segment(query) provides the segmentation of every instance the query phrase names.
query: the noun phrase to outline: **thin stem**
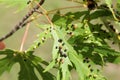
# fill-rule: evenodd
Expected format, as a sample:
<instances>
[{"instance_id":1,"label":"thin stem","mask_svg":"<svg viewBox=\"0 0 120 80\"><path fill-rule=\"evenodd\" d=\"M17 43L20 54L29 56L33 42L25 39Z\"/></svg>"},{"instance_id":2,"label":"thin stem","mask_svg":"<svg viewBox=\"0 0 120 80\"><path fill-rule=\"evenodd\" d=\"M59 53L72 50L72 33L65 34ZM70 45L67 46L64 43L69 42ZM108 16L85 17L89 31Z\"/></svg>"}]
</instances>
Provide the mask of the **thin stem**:
<instances>
[{"instance_id":1,"label":"thin stem","mask_svg":"<svg viewBox=\"0 0 120 80\"><path fill-rule=\"evenodd\" d=\"M116 16L114 10L112 8L108 8L111 10L113 16L116 21L120 21L119 20Z\"/></svg>"},{"instance_id":2,"label":"thin stem","mask_svg":"<svg viewBox=\"0 0 120 80\"><path fill-rule=\"evenodd\" d=\"M53 24L49 17L48 16L48 11L45 9L40 5L39 6L43 11L43 13L47 19L49 23L53 26ZM39 11L36 12L41 13Z\"/></svg>"},{"instance_id":3,"label":"thin stem","mask_svg":"<svg viewBox=\"0 0 120 80\"><path fill-rule=\"evenodd\" d=\"M28 34L29 26L30 28L30 23L28 23L26 27L26 29L23 37L22 40L20 48L20 51L24 50L23 49L24 44Z\"/></svg>"},{"instance_id":4,"label":"thin stem","mask_svg":"<svg viewBox=\"0 0 120 80\"><path fill-rule=\"evenodd\" d=\"M46 11L41 5L40 8L44 11L45 15L45 16L50 24L51 24L51 27L53 27L53 24L48 15L47 9Z\"/></svg>"}]
</instances>

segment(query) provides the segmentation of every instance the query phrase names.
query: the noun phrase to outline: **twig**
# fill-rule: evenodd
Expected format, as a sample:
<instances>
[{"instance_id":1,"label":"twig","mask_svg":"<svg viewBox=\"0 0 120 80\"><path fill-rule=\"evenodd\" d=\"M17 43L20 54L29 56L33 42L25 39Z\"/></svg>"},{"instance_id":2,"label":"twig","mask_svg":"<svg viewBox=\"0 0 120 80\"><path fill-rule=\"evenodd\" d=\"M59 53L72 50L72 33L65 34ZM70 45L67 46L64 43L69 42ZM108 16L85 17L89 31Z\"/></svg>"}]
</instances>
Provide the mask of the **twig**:
<instances>
[{"instance_id":1,"label":"twig","mask_svg":"<svg viewBox=\"0 0 120 80\"><path fill-rule=\"evenodd\" d=\"M26 23L24 23L35 11L39 9L40 6L38 6L43 4L45 0L41 0L30 12L27 12L29 13L24 16L26 17L22 17L24 18L13 28L15 29L13 29L7 34L1 38L0 37L0 42L8 38L9 37L18 30L26 25Z\"/></svg>"},{"instance_id":2,"label":"twig","mask_svg":"<svg viewBox=\"0 0 120 80\"><path fill-rule=\"evenodd\" d=\"M51 25L52 28L53 26L53 24L48 15L48 11L44 9L40 4L39 7L43 10L44 14L48 21Z\"/></svg>"}]
</instances>

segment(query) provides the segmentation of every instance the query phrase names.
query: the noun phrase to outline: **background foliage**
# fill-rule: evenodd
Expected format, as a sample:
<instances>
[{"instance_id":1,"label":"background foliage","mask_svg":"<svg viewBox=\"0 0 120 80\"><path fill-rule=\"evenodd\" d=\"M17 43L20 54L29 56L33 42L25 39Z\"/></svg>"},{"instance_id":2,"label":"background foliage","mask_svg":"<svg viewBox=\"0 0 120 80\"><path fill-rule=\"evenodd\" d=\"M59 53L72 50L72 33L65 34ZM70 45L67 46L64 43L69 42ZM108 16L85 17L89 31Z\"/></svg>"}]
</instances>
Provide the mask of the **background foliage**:
<instances>
[{"instance_id":1,"label":"background foliage","mask_svg":"<svg viewBox=\"0 0 120 80\"><path fill-rule=\"evenodd\" d=\"M18 74L18 79L21 80L40 80L39 75L44 80L50 79L51 80L72 80L71 73L72 70L74 70L78 73L79 80L106 80L106 78L102 75L101 74L101 70L103 69L97 69L96 65L103 66L107 63L119 63L119 59L120 52L113 49L111 47L108 42L109 41L113 42L119 46L120 42L120 36L118 29L120 24L119 5L120 1L118 0L116 4L112 6L110 6L114 3L110 0L106 0L102 2L98 1L95 2L99 5L98 6L94 6L92 7L96 9L92 9L88 7L88 2L86 1L82 1L78 0L74 1L75 0L68 2L73 3L80 5L79 9L73 12L68 10L62 13L62 9L53 10L49 11L47 10L49 15L52 11L55 14L50 15L52 23L51 24L47 23L37 23L38 28L42 29L42 30L38 35L37 39L34 42L29 48L24 51L20 51L11 49L7 49L2 51L0 51L0 55L4 56L0 59L0 72L1 76L5 71L10 71L12 68L14 64L18 63L20 66L20 70ZM37 56L33 54L36 49L36 48L40 47L44 45L45 41L50 40L48 39L53 39L52 56L51 60L52 61L48 62L40 56ZM25 8L25 7L29 6L30 8L34 6L39 0L33 0L28 6L26 0L20 1L16 0L10 1L1 0L0 2L5 3L7 3L7 5L12 5L16 6L16 5L20 4L21 6L18 11ZM52 74L54 73L48 72L52 69L56 70L57 75ZM87 7L83 10L83 5L84 3ZM35 16L40 14L35 13L30 19ZM51 53L52 52L48 53L46 54L51 54ZM34 21L39 21L35 19Z\"/></svg>"}]
</instances>

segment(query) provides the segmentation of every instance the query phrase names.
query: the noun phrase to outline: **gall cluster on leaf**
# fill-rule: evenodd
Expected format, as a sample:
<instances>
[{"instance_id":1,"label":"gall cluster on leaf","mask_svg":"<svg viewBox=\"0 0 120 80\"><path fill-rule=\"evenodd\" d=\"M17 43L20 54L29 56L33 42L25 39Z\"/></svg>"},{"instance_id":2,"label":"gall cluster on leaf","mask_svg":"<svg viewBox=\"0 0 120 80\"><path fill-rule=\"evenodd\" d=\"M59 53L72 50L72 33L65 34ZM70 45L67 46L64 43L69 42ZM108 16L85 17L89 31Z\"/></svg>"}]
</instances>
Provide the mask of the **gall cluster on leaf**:
<instances>
[{"instance_id":1,"label":"gall cluster on leaf","mask_svg":"<svg viewBox=\"0 0 120 80\"><path fill-rule=\"evenodd\" d=\"M63 45L64 47L65 43L64 44L62 39L59 39L58 41L60 44L59 48L58 53L60 53L60 57L65 57L66 58L67 57L66 53L67 49L63 50Z\"/></svg>"},{"instance_id":2,"label":"gall cluster on leaf","mask_svg":"<svg viewBox=\"0 0 120 80\"><path fill-rule=\"evenodd\" d=\"M90 69L90 75L89 73L88 77L91 78L97 79L98 78L96 74L95 73L96 71L99 72L99 69L94 69L90 63L90 60L87 56L84 60L83 58L83 63L87 63L88 65L89 71Z\"/></svg>"},{"instance_id":3,"label":"gall cluster on leaf","mask_svg":"<svg viewBox=\"0 0 120 80\"><path fill-rule=\"evenodd\" d=\"M62 39L58 39L58 41L59 45L54 48L57 49L58 49L58 53L60 57L60 59L55 60L60 63L64 63L64 58L68 57L67 56L67 50L64 45L65 45L65 44Z\"/></svg>"}]
</instances>

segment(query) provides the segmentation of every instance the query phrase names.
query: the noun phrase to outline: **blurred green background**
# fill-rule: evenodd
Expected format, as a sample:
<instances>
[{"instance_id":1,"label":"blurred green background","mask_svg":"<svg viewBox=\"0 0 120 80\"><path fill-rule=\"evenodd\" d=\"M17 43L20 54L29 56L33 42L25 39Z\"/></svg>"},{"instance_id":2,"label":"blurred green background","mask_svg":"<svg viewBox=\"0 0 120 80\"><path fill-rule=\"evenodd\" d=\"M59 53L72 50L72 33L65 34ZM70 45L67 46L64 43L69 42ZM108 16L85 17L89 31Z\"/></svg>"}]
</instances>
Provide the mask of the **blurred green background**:
<instances>
[{"instance_id":1,"label":"blurred green background","mask_svg":"<svg viewBox=\"0 0 120 80\"><path fill-rule=\"evenodd\" d=\"M15 13L15 11L19 8L15 7L6 7L8 6L4 4L0 4L0 37L1 37L10 31L24 16L28 11L29 10L23 10L18 13ZM4 41L6 45L6 48L16 49L19 50L20 48L21 41L24 34L25 28L23 28L18 31L12 36ZM117 65L108 63L104 68L103 66L103 73L108 79L109 80L120 80L120 65ZM37 49L35 53L36 55L40 56L44 59L48 61L52 60L51 59L51 54L50 54L52 49L52 45L53 41L51 40L47 40L44 45L40 46L41 47ZM50 10L57 8L68 6L71 6L78 5L80 4L70 2L63 0L46 0L45 4L43 6L45 9ZM30 26L29 32L27 38L26 43L25 41L24 49L27 49L33 42L37 37L36 34L40 33L41 31L35 24L35 22L33 22ZM0 80L17 80L18 75L17 74L19 71L19 65L17 64L15 65L14 66L10 72L11 73L5 72L1 77L0 75ZM72 74L73 78L74 76L74 80L77 80L77 78L76 74L73 69ZM45 21L44 17L41 17L40 22ZM71 11L80 10L78 9L71 9L73 10L69 10Z\"/></svg>"}]
</instances>

